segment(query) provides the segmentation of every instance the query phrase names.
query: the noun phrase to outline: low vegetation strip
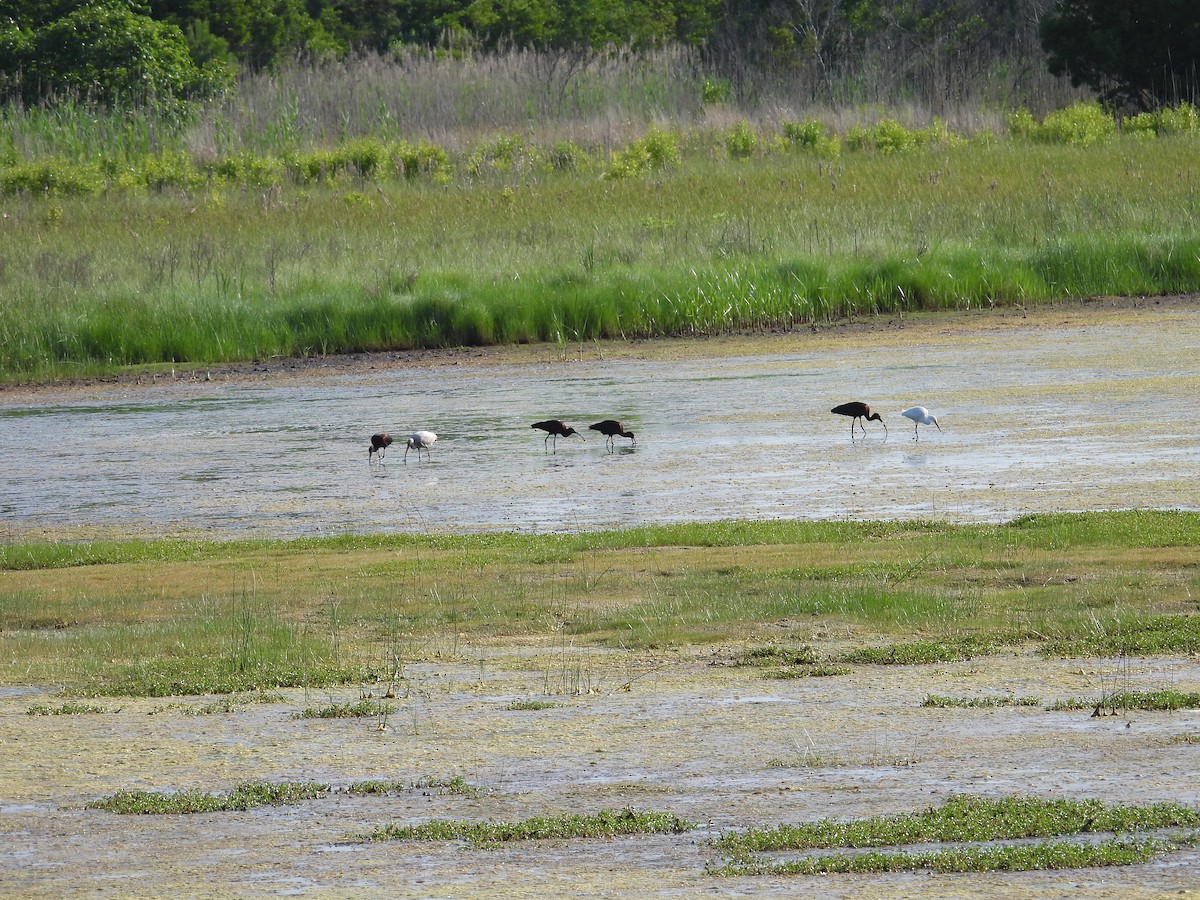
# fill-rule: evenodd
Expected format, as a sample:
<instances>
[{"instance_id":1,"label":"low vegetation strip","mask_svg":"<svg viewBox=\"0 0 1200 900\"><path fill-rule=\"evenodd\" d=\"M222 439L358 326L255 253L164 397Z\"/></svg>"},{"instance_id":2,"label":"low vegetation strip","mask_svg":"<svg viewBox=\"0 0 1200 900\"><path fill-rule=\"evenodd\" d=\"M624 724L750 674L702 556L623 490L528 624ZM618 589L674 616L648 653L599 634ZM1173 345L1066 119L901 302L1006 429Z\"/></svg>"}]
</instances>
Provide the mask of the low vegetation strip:
<instances>
[{"instance_id":1,"label":"low vegetation strip","mask_svg":"<svg viewBox=\"0 0 1200 900\"><path fill-rule=\"evenodd\" d=\"M1021 698L1009 696L957 697L929 694L920 705L925 708L991 708L1017 706L1022 707L1040 707L1042 702L1040 698L1031 697Z\"/></svg>"},{"instance_id":2,"label":"low vegetation strip","mask_svg":"<svg viewBox=\"0 0 1200 900\"><path fill-rule=\"evenodd\" d=\"M941 874L998 871L1025 871L1131 865L1148 862L1156 856L1170 851L1175 845L1167 841L1114 839L1100 844L1087 844L1064 841L1044 842L1012 846L950 848L923 852L872 852L861 854L824 854L779 862L767 862L759 860L735 860L709 870L714 874L722 876L781 875L867 874L926 870Z\"/></svg>"},{"instance_id":3,"label":"low vegetation strip","mask_svg":"<svg viewBox=\"0 0 1200 900\"><path fill-rule=\"evenodd\" d=\"M390 824L373 830L366 837L372 841L465 841L475 844L488 844L522 840L609 837L632 834L679 834L691 830L695 825L672 813L635 810L627 808L618 811L602 811L598 813L536 817L515 822L478 822L455 820L434 820L417 825Z\"/></svg>"},{"instance_id":4,"label":"low vegetation strip","mask_svg":"<svg viewBox=\"0 0 1200 900\"><path fill-rule=\"evenodd\" d=\"M329 794L329 785L310 782L284 782L278 783L246 782L238 785L225 795L193 790L175 792L120 791L109 797L86 804L87 808L104 810L122 814L187 814L213 812L244 811L263 806L293 804Z\"/></svg>"},{"instance_id":5,"label":"low vegetation strip","mask_svg":"<svg viewBox=\"0 0 1200 900\"><path fill-rule=\"evenodd\" d=\"M940 808L931 808L920 813L873 817L845 822L828 820L806 825L783 825L769 829L752 828L747 831L723 836L714 842L717 848L732 856L768 851L832 848L861 848L929 842L980 841L1059 836L1089 833L1142 831L1173 827L1200 827L1200 810L1169 803L1141 806L1109 806L1099 801L1046 800L1035 798L1007 798L996 800L971 796L955 796Z\"/></svg>"},{"instance_id":6,"label":"low vegetation strip","mask_svg":"<svg viewBox=\"0 0 1200 900\"><path fill-rule=\"evenodd\" d=\"M1108 806L1101 802L1012 798L996 800L969 796L955 796L942 807L915 813L840 822L828 820L806 825L787 825L726 835L712 842L726 860L709 865L710 873L723 876L899 872L921 869L942 872L1019 871L1137 864L1196 841L1194 832L1172 835L1169 839L1116 837L1101 842L1033 839L1174 829L1200 828L1200 810L1169 803L1140 806ZM834 849L851 850L866 848L867 852L818 853L785 860L762 859L759 853ZM920 843L973 843L977 846L952 846L920 852L872 849Z\"/></svg>"},{"instance_id":7,"label":"low vegetation strip","mask_svg":"<svg viewBox=\"0 0 1200 900\"><path fill-rule=\"evenodd\" d=\"M1167 711L1200 708L1200 693L1165 689L1154 691L1120 691L1105 695L1098 699L1076 698L1055 703L1050 708L1056 710L1095 709L1098 714L1109 713L1115 714L1119 710Z\"/></svg>"},{"instance_id":8,"label":"low vegetation strip","mask_svg":"<svg viewBox=\"0 0 1200 900\"><path fill-rule=\"evenodd\" d=\"M1051 655L1179 654L1200 651L1200 617L1193 612L1200 552L1200 513L1133 510L1025 517L1006 523L723 521L571 534L358 535L298 540L200 541L20 542L0 547L0 683L62 684L69 700L85 697L165 697L272 692L285 687L375 686L395 676L400 633L408 658L447 635L501 639L508 635L566 635L583 645L634 650L672 645L743 647L716 655L724 664L761 669L765 677L794 678L844 674L850 666L938 664L1036 648ZM798 622L846 633L852 643L817 647ZM270 570L251 595L232 589L252 570ZM911 573L914 559L931 561L916 588ZM398 592L411 599L399 611L394 604ZM564 627L562 608L573 610Z\"/></svg>"}]
</instances>

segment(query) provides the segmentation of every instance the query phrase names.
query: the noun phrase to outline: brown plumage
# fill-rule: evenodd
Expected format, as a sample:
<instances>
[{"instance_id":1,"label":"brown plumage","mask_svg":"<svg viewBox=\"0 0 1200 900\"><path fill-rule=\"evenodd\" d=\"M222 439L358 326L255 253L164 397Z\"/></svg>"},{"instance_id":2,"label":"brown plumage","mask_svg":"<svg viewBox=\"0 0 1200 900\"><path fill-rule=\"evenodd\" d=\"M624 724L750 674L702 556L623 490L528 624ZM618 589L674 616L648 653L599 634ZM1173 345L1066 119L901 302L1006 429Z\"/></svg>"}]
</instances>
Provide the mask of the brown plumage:
<instances>
[{"instance_id":1,"label":"brown plumage","mask_svg":"<svg viewBox=\"0 0 1200 900\"><path fill-rule=\"evenodd\" d=\"M851 436L853 441L856 422L866 434L865 424L859 420L877 420L884 426L886 435L887 427L879 413L873 412L868 404L858 401L853 401L838 405L831 409L831 413L851 417Z\"/></svg>"},{"instance_id":2,"label":"brown plumage","mask_svg":"<svg viewBox=\"0 0 1200 900\"><path fill-rule=\"evenodd\" d=\"M582 438L574 428L559 420L544 420L532 424L531 427L537 429L547 432L544 444L553 436L556 449L556 441L558 436L566 437L572 435L577 435Z\"/></svg>"},{"instance_id":3,"label":"brown plumage","mask_svg":"<svg viewBox=\"0 0 1200 900\"><path fill-rule=\"evenodd\" d=\"M634 440L635 436L632 431L627 431L623 422L617 420L609 419L589 425L589 429L598 431L606 436L606 446L611 447L615 445L615 436L620 436Z\"/></svg>"},{"instance_id":4,"label":"brown plumage","mask_svg":"<svg viewBox=\"0 0 1200 900\"><path fill-rule=\"evenodd\" d=\"M386 433L377 433L371 436L371 441L368 453L368 458L370 463L373 454L378 452L382 460L384 454L384 450L392 443L392 439L390 435Z\"/></svg>"}]
</instances>

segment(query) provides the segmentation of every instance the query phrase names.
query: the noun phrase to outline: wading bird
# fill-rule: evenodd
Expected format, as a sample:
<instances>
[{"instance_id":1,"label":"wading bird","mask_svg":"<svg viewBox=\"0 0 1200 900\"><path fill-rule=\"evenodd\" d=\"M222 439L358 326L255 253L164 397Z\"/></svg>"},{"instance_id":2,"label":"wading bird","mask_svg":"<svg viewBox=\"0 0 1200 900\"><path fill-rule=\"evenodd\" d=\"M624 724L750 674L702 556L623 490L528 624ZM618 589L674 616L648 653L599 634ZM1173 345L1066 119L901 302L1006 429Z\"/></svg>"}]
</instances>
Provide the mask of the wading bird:
<instances>
[{"instance_id":1,"label":"wading bird","mask_svg":"<svg viewBox=\"0 0 1200 900\"><path fill-rule=\"evenodd\" d=\"M544 420L532 424L531 428L542 430L547 433L544 443L548 442L553 436L555 449L556 449L556 441L558 436L566 437L572 435L578 435L582 438L574 428L567 425L561 420Z\"/></svg>"},{"instance_id":2,"label":"wading bird","mask_svg":"<svg viewBox=\"0 0 1200 900\"><path fill-rule=\"evenodd\" d=\"M831 409L831 413L851 417L851 436L854 440L855 423L859 424L865 435L866 431L865 424L860 420L878 420L887 432L887 427L879 413L873 412L868 404L858 401L853 401L838 405Z\"/></svg>"},{"instance_id":3,"label":"wading bird","mask_svg":"<svg viewBox=\"0 0 1200 900\"><path fill-rule=\"evenodd\" d=\"M384 456L384 450L392 443L392 439L390 435L386 433L377 433L371 436L371 442L368 451L368 460L370 464L373 453L379 452L381 460Z\"/></svg>"},{"instance_id":4,"label":"wading bird","mask_svg":"<svg viewBox=\"0 0 1200 900\"><path fill-rule=\"evenodd\" d=\"M609 419L589 425L589 430L595 430L600 432L606 436L606 447L612 449L615 445L615 436L619 436L627 438L633 441L636 435L631 431L627 431L623 422L616 420Z\"/></svg>"},{"instance_id":5,"label":"wading bird","mask_svg":"<svg viewBox=\"0 0 1200 900\"><path fill-rule=\"evenodd\" d=\"M437 435L433 432L421 430L416 432L409 436L406 447L404 460L406 461L408 450L416 448L418 461L420 460L420 453L423 448L426 452L427 458L431 458L431 447L437 439Z\"/></svg>"},{"instance_id":6,"label":"wading bird","mask_svg":"<svg viewBox=\"0 0 1200 900\"><path fill-rule=\"evenodd\" d=\"M927 425L932 424L940 431L940 426L937 421L936 417L929 413L927 408L920 406L916 406L903 411L901 415L908 418L914 422L914 439L919 441L919 425L923 424Z\"/></svg>"}]
</instances>

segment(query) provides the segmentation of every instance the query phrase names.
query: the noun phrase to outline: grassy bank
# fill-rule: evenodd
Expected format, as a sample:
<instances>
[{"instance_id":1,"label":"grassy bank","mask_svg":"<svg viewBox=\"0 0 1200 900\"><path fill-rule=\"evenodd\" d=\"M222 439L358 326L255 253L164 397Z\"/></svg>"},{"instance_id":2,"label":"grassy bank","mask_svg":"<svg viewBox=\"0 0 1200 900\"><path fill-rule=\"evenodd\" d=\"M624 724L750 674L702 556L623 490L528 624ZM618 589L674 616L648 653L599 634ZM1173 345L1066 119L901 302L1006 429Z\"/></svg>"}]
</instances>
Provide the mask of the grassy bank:
<instances>
[{"instance_id":1,"label":"grassy bank","mask_svg":"<svg viewBox=\"0 0 1200 900\"><path fill-rule=\"evenodd\" d=\"M1031 517L1000 526L909 523L722 523L570 535L397 536L254 542L120 542L104 544L12 544L0 548L0 681L62 684L77 692L145 694L197 693L394 679L407 662L508 642L637 650L695 645L826 644L883 645L882 662L920 661L1032 644L1063 654L1195 653L1200 647L1195 611L1200 515L1168 512L1129 512ZM959 655L910 655L919 646L950 648Z\"/></svg>"},{"instance_id":2,"label":"grassy bank","mask_svg":"<svg viewBox=\"0 0 1200 900\"><path fill-rule=\"evenodd\" d=\"M201 365L233 360L452 345L578 341L784 328L830 319L1110 294L1162 294L1200 289L1198 130L1149 127L1119 135L1092 112L1076 110L1062 122L1014 120L1011 134L952 135L942 127L905 128L887 120L837 133L820 122L654 129L613 149L582 143L538 145L519 135L494 135L410 169L381 142L244 160L240 169L159 154L89 172L72 161L11 161L0 177L22 171L31 181L5 198L0 268L7 300L0 312L0 379L54 378L156 363Z\"/></svg>"}]
</instances>

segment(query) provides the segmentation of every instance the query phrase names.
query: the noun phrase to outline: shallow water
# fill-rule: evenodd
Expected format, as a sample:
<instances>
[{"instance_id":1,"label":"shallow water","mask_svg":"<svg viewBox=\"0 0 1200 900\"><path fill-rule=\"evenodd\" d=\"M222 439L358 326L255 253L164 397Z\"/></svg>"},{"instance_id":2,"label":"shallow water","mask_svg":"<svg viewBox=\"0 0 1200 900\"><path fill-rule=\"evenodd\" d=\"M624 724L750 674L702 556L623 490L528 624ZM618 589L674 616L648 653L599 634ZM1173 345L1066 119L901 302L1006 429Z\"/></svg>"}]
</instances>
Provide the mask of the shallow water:
<instances>
[{"instance_id":1,"label":"shallow water","mask_svg":"<svg viewBox=\"0 0 1200 900\"><path fill-rule=\"evenodd\" d=\"M340 375L173 383L0 399L0 520L24 528L110 526L141 533L263 534L293 536L351 531L560 530L735 518L1004 520L1028 512L1131 507L1200 508L1199 313L1183 311L1034 323L1016 319L923 335L914 327L848 340L770 340L746 355L665 360L585 353L585 358L509 365L470 361ZM383 429L399 436L420 427L440 434L430 461L403 460L402 437L382 464L367 464L368 436ZM852 442L848 421L828 409L848 399L865 399L886 417L889 434L874 422ZM587 439L560 439L551 453L529 422L557 416L583 429ZM587 423L619 417L638 434L635 445L621 438L613 453ZM918 404L931 407L943 430L922 426L919 442L899 410Z\"/></svg>"}]
</instances>

